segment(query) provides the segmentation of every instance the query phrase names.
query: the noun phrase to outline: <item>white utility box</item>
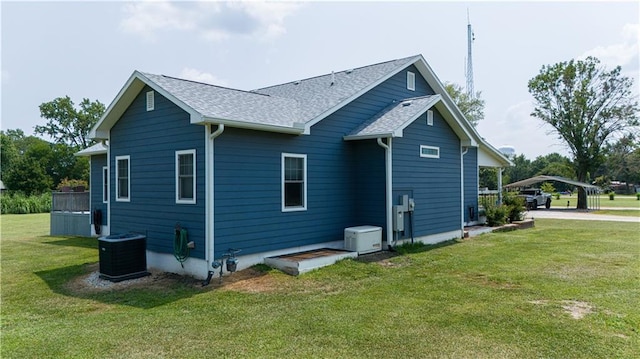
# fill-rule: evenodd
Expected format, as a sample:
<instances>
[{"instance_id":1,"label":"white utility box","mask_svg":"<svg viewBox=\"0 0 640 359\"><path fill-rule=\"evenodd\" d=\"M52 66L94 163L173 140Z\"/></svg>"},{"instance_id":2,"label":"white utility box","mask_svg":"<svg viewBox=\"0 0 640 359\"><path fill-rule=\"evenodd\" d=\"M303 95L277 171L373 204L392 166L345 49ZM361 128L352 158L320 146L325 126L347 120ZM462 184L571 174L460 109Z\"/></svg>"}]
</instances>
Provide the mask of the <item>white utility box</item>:
<instances>
[{"instance_id":1,"label":"white utility box","mask_svg":"<svg viewBox=\"0 0 640 359\"><path fill-rule=\"evenodd\" d=\"M344 237L345 245L345 249L358 252L358 254L364 254L379 251L382 249L382 228L374 226L359 226L355 227L345 228Z\"/></svg>"}]
</instances>

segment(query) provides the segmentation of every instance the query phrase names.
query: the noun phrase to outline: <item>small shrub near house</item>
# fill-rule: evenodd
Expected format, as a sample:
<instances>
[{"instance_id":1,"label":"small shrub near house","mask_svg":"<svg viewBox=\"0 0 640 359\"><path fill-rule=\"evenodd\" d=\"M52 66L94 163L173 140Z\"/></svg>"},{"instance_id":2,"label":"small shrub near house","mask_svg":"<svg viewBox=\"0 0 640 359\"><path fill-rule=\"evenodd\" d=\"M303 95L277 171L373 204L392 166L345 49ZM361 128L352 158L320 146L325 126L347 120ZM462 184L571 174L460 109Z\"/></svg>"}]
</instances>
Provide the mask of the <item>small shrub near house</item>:
<instances>
[{"instance_id":1,"label":"small shrub near house","mask_svg":"<svg viewBox=\"0 0 640 359\"><path fill-rule=\"evenodd\" d=\"M503 205L496 205L490 202L485 204L484 205L486 212L487 224L492 227L500 226L506 224L507 214L507 207Z\"/></svg>"},{"instance_id":2,"label":"small shrub near house","mask_svg":"<svg viewBox=\"0 0 640 359\"><path fill-rule=\"evenodd\" d=\"M518 196L514 193L506 192L503 198L503 203L506 208L506 215L508 222L521 221L524 219L524 213L525 209L524 198Z\"/></svg>"}]
</instances>

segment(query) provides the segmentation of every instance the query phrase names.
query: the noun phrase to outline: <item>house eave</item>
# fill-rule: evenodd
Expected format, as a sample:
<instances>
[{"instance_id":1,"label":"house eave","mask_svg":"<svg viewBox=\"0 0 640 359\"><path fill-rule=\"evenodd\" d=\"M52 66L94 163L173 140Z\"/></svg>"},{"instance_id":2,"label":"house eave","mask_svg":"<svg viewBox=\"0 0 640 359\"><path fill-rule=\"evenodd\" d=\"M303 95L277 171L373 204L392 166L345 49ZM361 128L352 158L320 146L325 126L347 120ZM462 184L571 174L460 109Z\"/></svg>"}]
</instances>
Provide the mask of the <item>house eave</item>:
<instances>
[{"instance_id":1,"label":"house eave","mask_svg":"<svg viewBox=\"0 0 640 359\"><path fill-rule=\"evenodd\" d=\"M210 124L222 124L229 127L253 130L271 132L300 135L304 133L304 129L294 123L292 127L275 125L253 123L220 118L206 117L201 117L196 121L192 118L191 124L209 125Z\"/></svg>"}]
</instances>

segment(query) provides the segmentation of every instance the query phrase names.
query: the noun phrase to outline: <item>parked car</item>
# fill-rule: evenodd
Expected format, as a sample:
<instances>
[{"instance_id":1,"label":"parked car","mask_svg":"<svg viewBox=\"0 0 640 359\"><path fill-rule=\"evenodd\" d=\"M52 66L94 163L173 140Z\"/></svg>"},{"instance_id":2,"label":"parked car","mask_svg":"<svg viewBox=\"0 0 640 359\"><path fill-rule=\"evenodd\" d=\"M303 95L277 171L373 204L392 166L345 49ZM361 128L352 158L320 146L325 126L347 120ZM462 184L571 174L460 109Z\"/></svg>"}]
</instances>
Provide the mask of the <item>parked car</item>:
<instances>
[{"instance_id":1,"label":"parked car","mask_svg":"<svg viewBox=\"0 0 640 359\"><path fill-rule=\"evenodd\" d=\"M520 191L519 196L525 199L525 205L528 210L534 210L538 208L538 206L544 205L548 210L551 205L551 194L545 193L539 189L531 188L533 189L526 189Z\"/></svg>"}]
</instances>

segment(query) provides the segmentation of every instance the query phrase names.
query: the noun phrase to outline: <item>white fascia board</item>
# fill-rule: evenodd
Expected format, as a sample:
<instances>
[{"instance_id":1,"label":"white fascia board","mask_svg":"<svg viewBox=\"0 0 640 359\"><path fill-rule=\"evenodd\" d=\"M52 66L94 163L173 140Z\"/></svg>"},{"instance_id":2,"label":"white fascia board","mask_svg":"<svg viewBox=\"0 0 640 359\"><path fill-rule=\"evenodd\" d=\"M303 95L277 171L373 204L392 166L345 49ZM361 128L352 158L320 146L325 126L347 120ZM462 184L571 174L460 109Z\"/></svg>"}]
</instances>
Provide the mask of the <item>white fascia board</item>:
<instances>
[{"instance_id":1,"label":"white fascia board","mask_svg":"<svg viewBox=\"0 0 640 359\"><path fill-rule=\"evenodd\" d=\"M311 127L325 118L338 110L354 100L363 94L374 88L388 79L392 77L398 73L402 71L412 63L407 62L405 66L400 67L395 71L392 72L381 78L377 81L366 87L360 91L349 97L345 99L337 105L325 111L310 121L305 123L305 129L303 133L304 134L309 136Z\"/></svg>"},{"instance_id":2,"label":"white fascia board","mask_svg":"<svg viewBox=\"0 0 640 359\"><path fill-rule=\"evenodd\" d=\"M222 124L226 126L231 127L254 130L261 131L282 133L299 135L303 133L304 129L297 126L291 127L272 125L230 120L230 119L217 118L207 117L201 117L200 121L191 123L204 125L211 124L216 124L214 125Z\"/></svg>"},{"instance_id":3,"label":"white fascia board","mask_svg":"<svg viewBox=\"0 0 640 359\"><path fill-rule=\"evenodd\" d=\"M433 106L438 110L445 120L456 134L461 141L464 146L477 147L478 144L470 133L466 129L457 119L446 102L440 101Z\"/></svg>"},{"instance_id":4,"label":"white fascia board","mask_svg":"<svg viewBox=\"0 0 640 359\"><path fill-rule=\"evenodd\" d=\"M379 134L359 135L351 135L343 136L343 140L345 141L358 140L366 140L371 139L386 138L395 137L393 133L377 133Z\"/></svg>"},{"instance_id":5,"label":"white fascia board","mask_svg":"<svg viewBox=\"0 0 640 359\"><path fill-rule=\"evenodd\" d=\"M91 130L89 133L89 138L96 139L107 139L109 136L109 131L131 104L135 98L146 85L166 98L188 113L189 113L192 121L199 119L203 116L192 108L162 88L139 71L134 71L133 73L106 110L101 118Z\"/></svg>"},{"instance_id":6,"label":"white fascia board","mask_svg":"<svg viewBox=\"0 0 640 359\"><path fill-rule=\"evenodd\" d=\"M107 139L109 136L109 130L118 120L144 86L144 84L138 77L139 73L135 70L107 108L102 116L90 131L88 137L94 139Z\"/></svg>"}]
</instances>

